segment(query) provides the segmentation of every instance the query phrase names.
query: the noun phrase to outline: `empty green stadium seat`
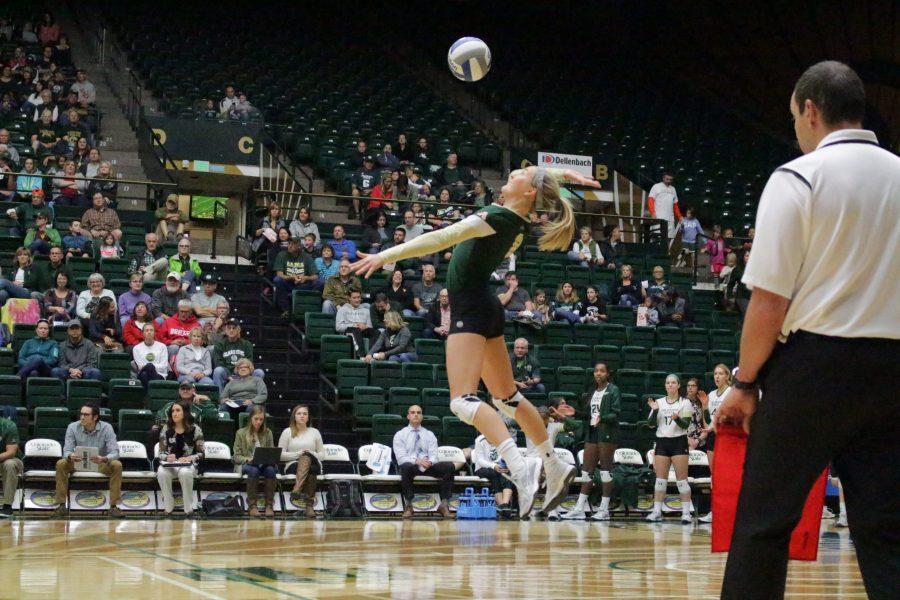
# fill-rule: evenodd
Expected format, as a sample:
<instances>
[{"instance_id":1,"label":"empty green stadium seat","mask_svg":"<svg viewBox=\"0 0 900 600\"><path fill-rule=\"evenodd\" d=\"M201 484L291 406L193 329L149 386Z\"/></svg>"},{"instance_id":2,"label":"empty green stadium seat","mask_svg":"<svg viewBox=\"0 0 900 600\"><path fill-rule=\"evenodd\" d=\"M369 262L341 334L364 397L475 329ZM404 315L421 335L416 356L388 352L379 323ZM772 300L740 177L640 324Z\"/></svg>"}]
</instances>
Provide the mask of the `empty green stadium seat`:
<instances>
[{"instance_id":1,"label":"empty green stadium seat","mask_svg":"<svg viewBox=\"0 0 900 600\"><path fill-rule=\"evenodd\" d=\"M707 359L707 354L703 350L691 349L683 349L679 351L680 359L680 371L696 373L703 373L706 371Z\"/></svg>"},{"instance_id":2,"label":"empty green stadium seat","mask_svg":"<svg viewBox=\"0 0 900 600\"><path fill-rule=\"evenodd\" d=\"M627 369L635 369L644 370L649 369L650 359L650 353L648 349L642 346L623 346L621 349L621 367Z\"/></svg>"},{"instance_id":3,"label":"empty green stadium seat","mask_svg":"<svg viewBox=\"0 0 900 600\"><path fill-rule=\"evenodd\" d=\"M417 339L415 342L415 349L418 361L433 364L443 364L446 360L444 343L442 340L422 339Z\"/></svg>"},{"instance_id":4,"label":"empty green stadium seat","mask_svg":"<svg viewBox=\"0 0 900 600\"><path fill-rule=\"evenodd\" d=\"M557 368L557 383L552 391L570 392L576 394L584 393L586 380L585 375L585 370L579 367L574 367L565 366Z\"/></svg>"},{"instance_id":5,"label":"empty green stadium seat","mask_svg":"<svg viewBox=\"0 0 900 600\"><path fill-rule=\"evenodd\" d=\"M415 388L421 390L421 389L434 386L434 374L433 365L428 363L411 362L402 364L402 386Z\"/></svg>"},{"instance_id":6,"label":"empty green stadium seat","mask_svg":"<svg viewBox=\"0 0 900 600\"><path fill-rule=\"evenodd\" d=\"M643 371L635 369L620 368L616 373L615 378L615 383L623 394L631 394L642 395L644 392L644 375Z\"/></svg>"},{"instance_id":7,"label":"empty green stadium seat","mask_svg":"<svg viewBox=\"0 0 900 600\"><path fill-rule=\"evenodd\" d=\"M614 345L618 347L626 345L626 329L624 325L618 324L601 324L601 339L600 343L604 345Z\"/></svg>"},{"instance_id":8,"label":"empty green stadium seat","mask_svg":"<svg viewBox=\"0 0 900 600\"><path fill-rule=\"evenodd\" d=\"M710 348L718 350L727 350L735 353L738 349L734 333L734 331L730 329L710 329L709 334Z\"/></svg>"},{"instance_id":9,"label":"empty green stadium seat","mask_svg":"<svg viewBox=\"0 0 900 600\"><path fill-rule=\"evenodd\" d=\"M579 344L567 344L563 346L564 350L564 364L567 366L579 367L585 369L592 369L593 365L593 359L591 347Z\"/></svg>"},{"instance_id":10,"label":"empty green stadium seat","mask_svg":"<svg viewBox=\"0 0 900 600\"><path fill-rule=\"evenodd\" d=\"M320 339L321 350L320 353L320 363L322 372L327 375L335 375L337 370L337 364L339 360L347 358L352 358L353 354L352 342L349 336L338 334L325 334Z\"/></svg>"},{"instance_id":11,"label":"empty green stadium seat","mask_svg":"<svg viewBox=\"0 0 900 600\"><path fill-rule=\"evenodd\" d=\"M573 341L577 344L584 344L590 346L598 345L602 339L601 326L595 323L580 323L573 326Z\"/></svg>"},{"instance_id":12,"label":"empty green stadium seat","mask_svg":"<svg viewBox=\"0 0 900 600\"><path fill-rule=\"evenodd\" d=\"M478 434L477 430L473 427L464 423L454 416L446 416L442 418L442 429L443 435L441 436L443 444L463 448L470 446L474 441Z\"/></svg>"},{"instance_id":13,"label":"empty green stadium seat","mask_svg":"<svg viewBox=\"0 0 900 600\"><path fill-rule=\"evenodd\" d=\"M709 345L708 330L704 328L683 328L684 348L691 349L701 350L705 352L709 350Z\"/></svg>"},{"instance_id":14,"label":"empty green stadium seat","mask_svg":"<svg viewBox=\"0 0 900 600\"><path fill-rule=\"evenodd\" d=\"M405 418L408 412L409 407L421 401L421 393L420 389L411 387L391 387L388 391L388 396L387 413L401 415Z\"/></svg>"},{"instance_id":15,"label":"empty green stadium seat","mask_svg":"<svg viewBox=\"0 0 900 600\"><path fill-rule=\"evenodd\" d=\"M306 313L320 313L322 305L322 295L320 291L312 290L298 290L294 289L292 293L292 320L295 322L304 322Z\"/></svg>"},{"instance_id":16,"label":"empty green stadium seat","mask_svg":"<svg viewBox=\"0 0 900 600\"><path fill-rule=\"evenodd\" d=\"M34 411L33 438L44 438L53 439L61 443L64 441L66 429L72 420L67 409L61 406L52 407L48 406L37 406Z\"/></svg>"},{"instance_id":17,"label":"empty green stadium seat","mask_svg":"<svg viewBox=\"0 0 900 600\"><path fill-rule=\"evenodd\" d=\"M651 350L651 368L657 371L678 372L680 369L680 359L678 350L668 348L656 347Z\"/></svg>"},{"instance_id":18,"label":"empty green stadium seat","mask_svg":"<svg viewBox=\"0 0 900 600\"><path fill-rule=\"evenodd\" d=\"M119 353L105 352L100 354L99 367L103 381L107 382L113 379L128 379L131 375L131 363L132 359L131 355L124 353Z\"/></svg>"},{"instance_id":19,"label":"empty green stadium seat","mask_svg":"<svg viewBox=\"0 0 900 600\"><path fill-rule=\"evenodd\" d=\"M308 344L314 347L318 347L322 336L335 333L335 316L324 313L308 313L304 322L304 335Z\"/></svg>"},{"instance_id":20,"label":"empty green stadium seat","mask_svg":"<svg viewBox=\"0 0 900 600\"><path fill-rule=\"evenodd\" d=\"M52 377L29 377L26 382L26 405L30 412L37 407L64 407L63 392L63 387L62 383L59 379Z\"/></svg>"},{"instance_id":21,"label":"empty green stadium seat","mask_svg":"<svg viewBox=\"0 0 900 600\"><path fill-rule=\"evenodd\" d=\"M118 412L117 423L117 439L120 440L144 442L147 438L150 429L154 423L155 417L153 413L146 409L123 409ZM204 423L204 435L208 440L208 432L206 432Z\"/></svg>"},{"instance_id":22,"label":"empty green stadium seat","mask_svg":"<svg viewBox=\"0 0 900 600\"><path fill-rule=\"evenodd\" d=\"M66 381L66 405L73 417L77 417L80 407L89 402L99 403L101 397L104 391L104 386L103 382L99 381L79 379L70 379Z\"/></svg>"},{"instance_id":23,"label":"empty green stadium seat","mask_svg":"<svg viewBox=\"0 0 900 600\"><path fill-rule=\"evenodd\" d=\"M730 368L735 364L735 353L729 350L725 350L713 349L708 352L707 357L707 370L712 372L717 364L724 364Z\"/></svg>"},{"instance_id":24,"label":"empty green stadium seat","mask_svg":"<svg viewBox=\"0 0 900 600\"><path fill-rule=\"evenodd\" d=\"M435 416L440 418L452 415L450 408L450 394L449 389L443 388L426 388L421 390L421 399L423 411L427 415Z\"/></svg>"},{"instance_id":25,"label":"empty green stadium seat","mask_svg":"<svg viewBox=\"0 0 900 600\"><path fill-rule=\"evenodd\" d=\"M400 363L387 361L377 361L370 364L370 385L380 387L386 390L402 382L402 366Z\"/></svg>"},{"instance_id":26,"label":"empty green stadium seat","mask_svg":"<svg viewBox=\"0 0 900 600\"><path fill-rule=\"evenodd\" d=\"M353 397L355 387L360 386L367 386L369 382L369 364L361 360L343 358L337 361L336 383L340 397L347 399Z\"/></svg>"},{"instance_id":27,"label":"empty green stadium seat","mask_svg":"<svg viewBox=\"0 0 900 600\"><path fill-rule=\"evenodd\" d=\"M355 427L370 428L372 425L372 417L376 414L383 414L385 411L385 397L383 388L368 386L357 386L353 391L353 402L352 411Z\"/></svg>"},{"instance_id":28,"label":"empty green stadium seat","mask_svg":"<svg viewBox=\"0 0 900 600\"><path fill-rule=\"evenodd\" d=\"M656 346L679 349L683 348L683 338L682 329L677 327L656 327Z\"/></svg>"},{"instance_id":29,"label":"empty green stadium seat","mask_svg":"<svg viewBox=\"0 0 900 600\"><path fill-rule=\"evenodd\" d=\"M372 441L376 443L380 443L388 446L392 446L394 434L407 425L406 417L394 414L375 414L371 416L372 428Z\"/></svg>"},{"instance_id":30,"label":"empty green stadium seat","mask_svg":"<svg viewBox=\"0 0 900 600\"><path fill-rule=\"evenodd\" d=\"M635 326L626 327L626 339L629 346L641 346L649 349L654 347L656 338L656 333L655 328L651 327Z\"/></svg>"},{"instance_id":31,"label":"empty green stadium seat","mask_svg":"<svg viewBox=\"0 0 900 600\"><path fill-rule=\"evenodd\" d=\"M621 354L620 350L617 346L607 345L595 345L593 348L593 359L594 363L603 363L607 365L608 370L614 373L621 368Z\"/></svg>"},{"instance_id":32,"label":"empty green stadium seat","mask_svg":"<svg viewBox=\"0 0 900 600\"><path fill-rule=\"evenodd\" d=\"M0 376L0 404L18 407L23 405L21 380L18 375L9 375L5 374Z\"/></svg>"}]
</instances>

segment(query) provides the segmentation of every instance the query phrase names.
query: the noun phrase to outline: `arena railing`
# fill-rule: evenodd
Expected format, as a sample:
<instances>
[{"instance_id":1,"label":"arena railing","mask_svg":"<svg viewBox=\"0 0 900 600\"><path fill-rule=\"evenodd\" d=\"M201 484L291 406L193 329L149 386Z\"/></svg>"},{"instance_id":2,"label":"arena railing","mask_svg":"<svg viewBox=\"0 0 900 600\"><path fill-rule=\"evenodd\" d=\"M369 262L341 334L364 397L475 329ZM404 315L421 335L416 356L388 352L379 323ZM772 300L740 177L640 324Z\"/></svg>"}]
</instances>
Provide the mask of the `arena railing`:
<instances>
[{"instance_id":1,"label":"arena railing","mask_svg":"<svg viewBox=\"0 0 900 600\"><path fill-rule=\"evenodd\" d=\"M151 206L155 206L164 194L173 192L179 186L175 183L168 181L140 180L129 179L88 177L79 174L74 178L80 182L84 182L86 192L87 184L92 181L115 181L119 186L115 197L120 209L128 209L121 204L124 199L134 201L141 200L145 202L149 211ZM44 180L61 178L60 174L47 174L29 173L21 172L9 172L10 176L38 177ZM145 196L137 196L121 193L121 187L132 185L145 186ZM136 209L134 206L129 208Z\"/></svg>"},{"instance_id":2,"label":"arena railing","mask_svg":"<svg viewBox=\"0 0 900 600\"><path fill-rule=\"evenodd\" d=\"M253 229L264 212L269 200L278 197L290 196L292 201L287 203L275 202L282 208L282 218L289 222L295 219L299 208L304 207L309 209L314 221L323 222L335 225L351 223L346 216L347 209L354 197L349 195L326 193L294 192L264 189L253 189L254 201L249 203L250 211L247 222ZM608 225L616 225L623 232L623 241L644 244L650 253L662 254L668 253L667 234L668 225L665 220L612 213L575 210L578 227L587 226L597 233ZM462 213L478 210L479 206L463 201L455 201L445 204L434 201L420 199L413 203L397 202L394 208L386 211L391 219L392 223L402 221L402 212L412 204L419 203L427 214L430 207L441 207L452 206L459 207ZM368 202L368 197L359 197L363 205ZM590 206L591 200L584 200L585 206ZM329 232L319 231L324 238Z\"/></svg>"}]
</instances>

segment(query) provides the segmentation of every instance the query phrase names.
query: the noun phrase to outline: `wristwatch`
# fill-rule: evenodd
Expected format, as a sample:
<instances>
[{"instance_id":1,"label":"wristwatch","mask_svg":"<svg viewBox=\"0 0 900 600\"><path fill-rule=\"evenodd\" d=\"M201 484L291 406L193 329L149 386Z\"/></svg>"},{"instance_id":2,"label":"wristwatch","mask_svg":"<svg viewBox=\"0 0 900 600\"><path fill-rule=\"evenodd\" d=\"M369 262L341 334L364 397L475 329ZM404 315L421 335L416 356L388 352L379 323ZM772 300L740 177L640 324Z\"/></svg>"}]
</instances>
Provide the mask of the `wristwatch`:
<instances>
[{"instance_id":1,"label":"wristwatch","mask_svg":"<svg viewBox=\"0 0 900 600\"><path fill-rule=\"evenodd\" d=\"M759 387L757 379L749 382L742 381L739 379L740 371L736 370L734 374L732 384L734 388L739 390L750 391L755 390Z\"/></svg>"}]
</instances>

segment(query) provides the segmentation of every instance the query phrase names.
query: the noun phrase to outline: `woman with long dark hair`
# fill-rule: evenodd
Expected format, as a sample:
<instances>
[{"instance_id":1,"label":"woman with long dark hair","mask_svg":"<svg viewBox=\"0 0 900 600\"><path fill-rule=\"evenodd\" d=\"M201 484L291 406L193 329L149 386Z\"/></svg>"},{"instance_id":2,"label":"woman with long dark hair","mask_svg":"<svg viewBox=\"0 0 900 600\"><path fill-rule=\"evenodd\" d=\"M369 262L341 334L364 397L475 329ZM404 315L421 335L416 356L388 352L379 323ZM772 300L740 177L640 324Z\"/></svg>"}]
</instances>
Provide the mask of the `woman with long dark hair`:
<instances>
[{"instance_id":1,"label":"woman with long dark hair","mask_svg":"<svg viewBox=\"0 0 900 600\"><path fill-rule=\"evenodd\" d=\"M181 486L184 514L189 518L194 515L193 494L193 486L197 471L197 464L204 456L204 439L202 431L194 422L189 403L180 399L171 406L166 426L160 432L157 457L160 463L157 473L157 478L163 498L165 516L170 517L174 511L175 503L172 487L173 480L177 477Z\"/></svg>"},{"instance_id":2,"label":"woman with long dark hair","mask_svg":"<svg viewBox=\"0 0 900 600\"><path fill-rule=\"evenodd\" d=\"M600 506L591 518L598 521L610 519L609 504L613 489L611 472L618 441L618 422L620 409L620 392L616 385L610 382L610 373L606 364L601 362L594 366L595 387L583 395L582 400L574 416L583 420L586 433L582 468L588 475L589 480L582 484L576 505L561 518L566 519L585 519L588 497L593 485L592 477L595 469L599 466L602 485L602 497Z\"/></svg>"}]
</instances>

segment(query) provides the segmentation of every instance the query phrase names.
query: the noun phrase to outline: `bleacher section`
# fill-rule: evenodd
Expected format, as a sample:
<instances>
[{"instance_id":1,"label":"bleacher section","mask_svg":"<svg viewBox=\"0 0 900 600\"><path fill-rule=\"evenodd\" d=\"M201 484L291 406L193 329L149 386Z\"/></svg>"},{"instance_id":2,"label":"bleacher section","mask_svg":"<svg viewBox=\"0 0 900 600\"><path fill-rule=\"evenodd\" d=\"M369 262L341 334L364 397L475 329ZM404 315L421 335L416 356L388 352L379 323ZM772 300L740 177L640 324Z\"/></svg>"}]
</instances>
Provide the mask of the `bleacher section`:
<instances>
[{"instance_id":1,"label":"bleacher section","mask_svg":"<svg viewBox=\"0 0 900 600\"><path fill-rule=\"evenodd\" d=\"M197 13L174 22L157 9L136 6L133 11L107 11L138 72L169 115L197 119L196 102L208 98L220 102L225 84L234 84L264 116L267 129L296 163L311 164L339 193L350 194L349 177L353 169L347 159L358 141L364 139L372 156L378 154L385 143L395 144L398 134L405 133L411 145L419 135L429 138L432 164L440 164L451 149L458 150L463 165L499 166L500 150L449 104L431 92L428 86L400 69L383 47L366 48L367 35L356 35L354 24L341 20L338 36L318 37L317 28L289 29L275 22L277 11L254 14L251 19L223 7L182 8L185 13ZM330 18L326 9L309 6L319 20Z\"/></svg>"}]
</instances>

